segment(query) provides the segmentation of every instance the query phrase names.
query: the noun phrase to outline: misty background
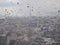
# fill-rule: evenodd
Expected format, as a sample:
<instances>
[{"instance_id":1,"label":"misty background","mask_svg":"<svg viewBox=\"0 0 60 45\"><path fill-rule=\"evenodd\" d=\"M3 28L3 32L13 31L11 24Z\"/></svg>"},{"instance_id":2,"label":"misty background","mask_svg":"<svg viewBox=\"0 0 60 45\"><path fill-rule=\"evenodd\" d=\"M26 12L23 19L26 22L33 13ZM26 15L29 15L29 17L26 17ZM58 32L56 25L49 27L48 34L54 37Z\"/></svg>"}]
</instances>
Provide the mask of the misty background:
<instances>
[{"instance_id":1,"label":"misty background","mask_svg":"<svg viewBox=\"0 0 60 45\"><path fill-rule=\"evenodd\" d=\"M59 17L60 13L60 0L0 0L0 45L60 45L60 15Z\"/></svg>"},{"instance_id":2,"label":"misty background","mask_svg":"<svg viewBox=\"0 0 60 45\"><path fill-rule=\"evenodd\" d=\"M54 16L59 15L58 10L60 10L60 0L0 0L0 15L4 16L9 14L9 16ZM7 10L6 11L6 9L7 9ZM7 14L7 12L8 12L8 13Z\"/></svg>"}]
</instances>

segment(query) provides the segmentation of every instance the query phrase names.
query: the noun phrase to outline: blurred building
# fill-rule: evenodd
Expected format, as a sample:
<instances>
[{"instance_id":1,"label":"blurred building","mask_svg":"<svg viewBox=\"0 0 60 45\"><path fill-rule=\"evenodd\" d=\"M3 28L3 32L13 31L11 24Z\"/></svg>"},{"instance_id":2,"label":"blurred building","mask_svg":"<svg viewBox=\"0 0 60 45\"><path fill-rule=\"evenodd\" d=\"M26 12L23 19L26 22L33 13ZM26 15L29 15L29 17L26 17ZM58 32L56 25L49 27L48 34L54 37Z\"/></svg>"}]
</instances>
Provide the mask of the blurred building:
<instances>
[{"instance_id":1,"label":"blurred building","mask_svg":"<svg viewBox=\"0 0 60 45\"><path fill-rule=\"evenodd\" d=\"M7 43L7 38L6 34L0 34L0 45L6 45Z\"/></svg>"}]
</instances>

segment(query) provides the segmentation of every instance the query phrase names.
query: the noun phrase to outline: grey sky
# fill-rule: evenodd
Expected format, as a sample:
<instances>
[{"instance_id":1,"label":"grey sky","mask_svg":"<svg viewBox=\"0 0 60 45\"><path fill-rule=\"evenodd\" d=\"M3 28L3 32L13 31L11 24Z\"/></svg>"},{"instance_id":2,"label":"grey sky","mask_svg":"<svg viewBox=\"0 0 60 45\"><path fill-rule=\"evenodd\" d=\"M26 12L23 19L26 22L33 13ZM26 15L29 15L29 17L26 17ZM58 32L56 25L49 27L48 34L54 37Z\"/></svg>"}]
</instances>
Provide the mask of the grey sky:
<instances>
[{"instance_id":1,"label":"grey sky","mask_svg":"<svg viewBox=\"0 0 60 45\"><path fill-rule=\"evenodd\" d=\"M8 8L13 7L11 8L16 7L15 10L16 8L17 14L22 15L26 15L26 16L30 14L31 12L31 15L57 15L57 11L60 10L60 0L0 0L0 7L10 7ZM27 6L28 5L31 7L27 8ZM17 5L17 2L19 2L19 5ZM31 10L33 6L33 11L31 11ZM14 10L14 9L13 8L13 10ZM20 9L22 10L19 10ZM39 14L39 12L40 12L40 13Z\"/></svg>"}]
</instances>

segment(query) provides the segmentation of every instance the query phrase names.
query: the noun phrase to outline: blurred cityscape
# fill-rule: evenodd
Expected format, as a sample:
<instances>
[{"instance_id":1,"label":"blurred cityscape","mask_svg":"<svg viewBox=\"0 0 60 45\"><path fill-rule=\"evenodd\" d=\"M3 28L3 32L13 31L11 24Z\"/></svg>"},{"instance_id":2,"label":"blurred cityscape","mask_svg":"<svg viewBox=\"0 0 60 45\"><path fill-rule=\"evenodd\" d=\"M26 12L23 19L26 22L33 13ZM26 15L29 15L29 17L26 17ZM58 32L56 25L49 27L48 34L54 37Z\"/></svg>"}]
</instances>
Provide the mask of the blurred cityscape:
<instances>
[{"instance_id":1,"label":"blurred cityscape","mask_svg":"<svg viewBox=\"0 0 60 45\"><path fill-rule=\"evenodd\" d=\"M60 45L60 0L0 0L0 45Z\"/></svg>"},{"instance_id":2,"label":"blurred cityscape","mask_svg":"<svg viewBox=\"0 0 60 45\"><path fill-rule=\"evenodd\" d=\"M60 16L52 16L48 17L50 16L42 17L33 16L23 17L12 17L8 16L10 17L0 18L0 45L60 45Z\"/></svg>"}]
</instances>

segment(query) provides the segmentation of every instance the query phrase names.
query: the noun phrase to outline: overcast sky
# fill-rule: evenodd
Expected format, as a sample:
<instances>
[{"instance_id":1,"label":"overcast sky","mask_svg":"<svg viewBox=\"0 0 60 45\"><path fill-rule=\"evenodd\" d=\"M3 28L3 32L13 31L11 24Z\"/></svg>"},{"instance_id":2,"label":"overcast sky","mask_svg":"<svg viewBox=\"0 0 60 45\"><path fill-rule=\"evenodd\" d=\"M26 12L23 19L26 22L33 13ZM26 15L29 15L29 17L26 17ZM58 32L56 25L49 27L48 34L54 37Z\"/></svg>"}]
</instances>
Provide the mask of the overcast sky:
<instances>
[{"instance_id":1,"label":"overcast sky","mask_svg":"<svg viewBox=\"0 0 60 45\"><path fill-rule=\"evenodd\" d=\"M58 10L60 10L60 0L0 0L0 7L4 7L2 8L6 7L10 7L8 8L13 7L11 8L16 7L17 13L17 14L24 15L30 15L28 14L32 13L32 15L56 15ZM22 10L21 12L17 7L21 8ZM31 6L28 8L26 8L27 5ZM19 5L17 5L17 2L19 2ZM33 11L31 11L31 10L33 6Z\"/></svg>"}]
</instances>

